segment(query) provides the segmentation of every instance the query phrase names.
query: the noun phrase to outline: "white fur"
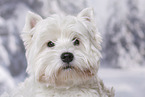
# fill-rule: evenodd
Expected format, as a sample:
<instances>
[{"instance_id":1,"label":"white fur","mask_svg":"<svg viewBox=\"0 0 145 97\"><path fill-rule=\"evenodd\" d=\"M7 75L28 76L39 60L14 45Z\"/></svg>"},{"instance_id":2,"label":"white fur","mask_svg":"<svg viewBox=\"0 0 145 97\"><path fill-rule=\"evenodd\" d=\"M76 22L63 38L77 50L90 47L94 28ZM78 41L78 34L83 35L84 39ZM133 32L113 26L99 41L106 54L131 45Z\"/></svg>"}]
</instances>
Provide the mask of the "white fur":
<instances>
[{"instance_id":1,"label":"white fur","mask_svg":"<svg viewBox=\"0 0 145 97\"><path fill-rule=\"evenodd\" d=\"M1 97L114 97L114 93L113 89L110 90L105 87L102 81L98 78L97 74L99 66L99 63L101 56L100 52L101 48L100 44L102 40L100 34L97 30L94 21L94 16L92 8L87 8L80 12L77 17L71 16L67 16L53 15L45 19L43 19L38 15L31 12L28 13L25 26L23 30L22 38L26 49L26 57L28 62L28 66L27 71L30 76L26 79L24 83L20 84L17 89L13 91L9 95L5 94ZM71 52L74 56L74 60L70 64L75 68L66 70L62 69L65 64L61 61L60 57L63 52ZM76 37L80 41L80 45L76 46L73 45L73 38ZM56 45L53 47L47 47L47 43L52 40Z\"/></svg>"}]
</instances>

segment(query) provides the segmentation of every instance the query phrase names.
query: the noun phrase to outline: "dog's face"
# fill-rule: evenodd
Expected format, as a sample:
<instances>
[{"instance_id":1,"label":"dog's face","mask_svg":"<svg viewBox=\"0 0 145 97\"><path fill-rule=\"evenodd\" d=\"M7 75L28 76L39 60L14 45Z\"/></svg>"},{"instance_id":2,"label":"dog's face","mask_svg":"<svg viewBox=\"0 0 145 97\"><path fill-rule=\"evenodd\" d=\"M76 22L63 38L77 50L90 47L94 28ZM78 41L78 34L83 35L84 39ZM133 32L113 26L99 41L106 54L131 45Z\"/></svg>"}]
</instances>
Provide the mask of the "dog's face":
<instances>
[{"instance_id":1,"label":"dog's face","mask_svg":"<svg viewBox=\"0 0 145 97\"><path fill-rule=\"evenodd\" d=\"M40 16L33 13L29 13L26 19L26 23L24 28L24 32L26 32L22 34L22 36L26 49L26 55L28 63L28 67L27 70L30 75L35 76L36 80L41 83L53 86L68 86L77 85L83 83L84 83L89 80L95 76L98 70L99 64L99 62L101 55L98 51L102 48L100 46L101 38L95 27L93 17L93 10L89 8L88 8L80 12L77 17L71 16L64 16L54 15L43 20Z\"/></svg>"}]
</instances>

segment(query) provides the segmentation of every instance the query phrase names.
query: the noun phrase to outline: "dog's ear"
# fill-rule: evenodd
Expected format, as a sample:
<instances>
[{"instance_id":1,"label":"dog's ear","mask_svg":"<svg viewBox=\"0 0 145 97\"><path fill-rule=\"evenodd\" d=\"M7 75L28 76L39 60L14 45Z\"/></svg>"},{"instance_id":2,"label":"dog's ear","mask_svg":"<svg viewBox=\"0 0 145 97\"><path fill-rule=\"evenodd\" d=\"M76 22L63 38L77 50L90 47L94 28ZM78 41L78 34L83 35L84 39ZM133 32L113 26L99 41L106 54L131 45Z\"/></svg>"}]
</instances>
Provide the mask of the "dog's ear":
<instances>
[{"instance_id":1,"label":"dog's ear","mask_svg":"<svg viewBox=\"0 0 145 97\"><path fill-rule=\"evenodd\" d=\"M78 14L78 16L77 17L81 20L85 27L88 28L88 32L89 31L91 36L91 40L93 44L97 49L101 50L101 46L102 38L96 27L95 19L94 16L94 12L93 8L87 8L83 10Z\"/></svg>"},{"instance_id":2,"label":"dog's ear","mask_svg":"<svg viewBox=\"0 0 145 97\"><path fill-rule=\"evenodd\" d=\"M77 17L82 18L89 22L93 22L94 20L94 13L93 8L86 8L80 12Z\"/></svg>"},{"instance_id":3,"label":"dog's ear","mask_svg":"<svg viewBox=\"0 0 145 97\"><path fill-rule=\"evenodd\" d=\"M23 32L28 32L33 28L34 28L39 21L42 20L41 16L38 15L29 11L26 17L25 24L24 29L23 27Z\"/></svg>"},{"instance_id":4,"label":"dog's ear","mask_svg":"<svg viewBox=\"0 0 145 97\"><path fill-rule=\"evenodd\" d=\"M34 13L30 12L29 11L26 17L25 24L25 25L23 29L23 32L21 36L24 43L26 49L30 47L32 38L33 36L33 32L31 30L35 27L38 22L42 20L41 16L38 15Z\"/></svg>"}]
</instances>

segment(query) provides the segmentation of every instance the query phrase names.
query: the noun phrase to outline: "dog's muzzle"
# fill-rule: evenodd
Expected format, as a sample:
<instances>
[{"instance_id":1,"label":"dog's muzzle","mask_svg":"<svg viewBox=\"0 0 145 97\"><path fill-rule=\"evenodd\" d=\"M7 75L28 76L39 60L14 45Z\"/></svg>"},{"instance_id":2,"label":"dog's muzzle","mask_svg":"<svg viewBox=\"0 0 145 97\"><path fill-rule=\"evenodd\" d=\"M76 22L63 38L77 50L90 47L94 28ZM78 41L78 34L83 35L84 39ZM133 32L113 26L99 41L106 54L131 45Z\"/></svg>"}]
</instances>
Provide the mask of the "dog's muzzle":
<instances>
[{"instance_id":1,"label":"dog's muzzle","mask_svg":"<svg viewBox=\"0 0 145 97\"><path fill-rule=\"evenodd\" d=\"M62 52L61 59L63 62L68 64L73 61L74 57L75 56L71 53L69 52L64 52L63 54Z\"/></svg>"}]
</instances>

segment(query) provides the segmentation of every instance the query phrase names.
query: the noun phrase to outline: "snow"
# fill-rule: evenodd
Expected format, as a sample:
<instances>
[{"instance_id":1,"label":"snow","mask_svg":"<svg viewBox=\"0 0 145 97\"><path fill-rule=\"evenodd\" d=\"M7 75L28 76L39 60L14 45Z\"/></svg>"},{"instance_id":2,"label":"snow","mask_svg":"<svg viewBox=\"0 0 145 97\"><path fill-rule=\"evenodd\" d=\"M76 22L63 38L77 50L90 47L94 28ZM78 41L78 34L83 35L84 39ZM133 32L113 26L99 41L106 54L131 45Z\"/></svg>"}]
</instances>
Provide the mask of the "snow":
<instances>
[{"instance_id":1,"label":"snow","mask_svg":"<svg viewBox=\"0 0 145 97\"><path fill-rule=\"evenodd\" d=\"M0 92L3 92L8 91L15 87L15 83L13 79L9 73L8 74L7 70L0 66L0 82L1 84L0 85L1 89L0 87Z\"/></svg>"},{"instance_id":2,"label":"snow","mask_svg":"<svg viewBox=\"0 0 145 97\"><path fill-rule=\"evenodd\" d=\"M10 62L9 58L8 58L8 52L5 50L5 48L2 46L2 39L0 39L0 52L2 52L1 55L3 56L2 59L0 59L0 64L4 64L6 65L9 66ZM2 60L2 61L1 61Z\"/></svg>"},{"instance_id":3,"label":"snow","mask_svg":"<svg viewBox=\"0 0 145 97\"><path fill-rule=\"evenodd\" d=\"M145 91L144 93L145 89L145 67L142 68L122 69L103 68L100 68L99 72L99 76L104 82L107 86L111 87L113 86L115 90L115 97L145 97Z\"/></svg>"}]
</instances>

